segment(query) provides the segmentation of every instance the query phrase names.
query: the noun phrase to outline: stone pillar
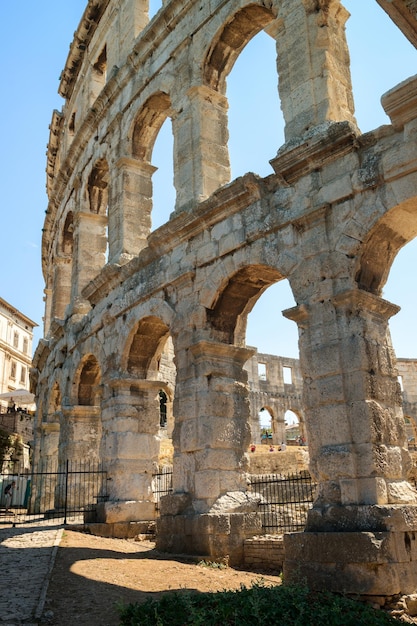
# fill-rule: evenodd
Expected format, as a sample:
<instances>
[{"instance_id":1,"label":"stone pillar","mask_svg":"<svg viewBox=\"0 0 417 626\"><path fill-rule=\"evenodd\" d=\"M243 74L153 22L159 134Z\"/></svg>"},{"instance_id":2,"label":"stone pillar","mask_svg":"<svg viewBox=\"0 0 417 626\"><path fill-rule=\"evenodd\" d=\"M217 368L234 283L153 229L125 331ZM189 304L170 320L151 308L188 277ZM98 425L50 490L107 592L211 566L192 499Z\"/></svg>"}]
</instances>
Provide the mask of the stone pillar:
<instances>
[{"instance_id":1,"label":"stone pillar","mask_svg":"<svg viewBox=\"0 0 417 626\"><path fill-rule=\"evenodd\" d=\"M157 546L162 550L220 557L228 556L231 562L238 563L242 561L244 537L260 532L260 521L256 512L257 507L246 492L246 473L250 470L247 452L250 441L250 416L247 375L242 365L253 355L253 350L209 341L202 341L189 347L185 354L176 353L178 367L175 406L173 494L161 498L161 517L158 521Z\"/></svg>"},{"instance_id":2,"label":"stone pillar","mask_svg":"<svg viewBox=\"0 0 417 626\"><path fill-rule=\"evenodd\" d=\"M74 260L72 270L72 301L74 313L77 309L79 303L83 302L81 294L82 290L90 281L94 279L106 263L107 237L106 231L107 223L107 216L91 213L81 212L76 214L74 221Z\"/></svg>"},{"instance_id":3,"label":"stone pillar","mask_svg":"<svg viewBox=\"0 0 417 626\"><path fill-rule=\"evenodd\" d=\"M114 21L114 34L112 40L112 45L108 45L108 68L110 73L113 68L118 68L123 64L126 57L132 50L135 40L139 34L145 27L149 21L148 13L149 5L149 0L120 0L117 4L117 10L112 18Z\"/></svg>"},{"instance_id":4,"label":"stone pillar","mask_svg":"<svg viewBox=\"0 0 417 626\"><path fill-rule=\"evenodd\" d=\"M44 324L44 334L46 338L49 334L51 323L51 316L52 306L53 290L50 288L44 288L44 297L43 299L45 303L45 312L43 320Z\"/></svg>"},{"instance_id":5,"label":"stone pillar","mask_svg":"<svg viewBox=\"0 0 417 626\"><path fill-rule=\"evenodd\" d=\"M158 467L159 445L159 397L160 381L129 379L110 379L106 384L112 394L103 403L102 423L103 427L101 446L101 458L109 478L109 501L102 504L98 511L99 520L106 523L155 520L155 505L152 490L152 476Z\"/></svg>"},{"instance_id":6,"label":"stone pillar","mask_svg":"<svg viewBox=\"0 0 417 626\"><path fill-rule=\"evenodd\" d=\"M60 428L59 423L53 417L51 422L41 422L39 428L39 442L36 457L37 461L34 467L35 475L32 479L29 509L31 513L40 513L54 508L56 481L56 477L52 474L57 471L58 451Z\"/></svg>"},{"instance_id":7,"label":"stone pillar","mask_svg":"<svg viewBox=\"0 0 417 626\"><path fill-rule=\"evenodd\" d=\"M155 167L148 163L124 157L118 161L112 171L114 177L110 185L110 192L111 196L109 202L111 209L109 213L109 262L114 263L122 263L136 256L147 244L147 240L151 227L152 193L152 174L156 171Z\"/></svg>"},{"instance_id":8,"label":"stone pillar","mask_svg":"<svg viewBox=\"0 0 417 626\"><path fill-rule=\"evenodd\" d=\"M54 277L53 281L54 287L52 294L52 318L65 319L65 312L67 307L70 303L71 293L71 282L72 260L70 257L65 257L61 256L55 258L54 265Z\"/></svg>"},{"instance_id":9,"label":"stone pillar","mask_svg":"<svg viewBox=\"0 0 417 626\"><path fill-rule=\"evenodd\" d=\"M76 474L71 475L69 482L65 486L65 476L66 462L69 461L68 470L72 472L82 470L87 471L93 469L93 463L99 461L99 445L101 436L100 407L79 405L70 407L63 407L60 413L60 438L58 452L58 464L60 473L57 481L55 490L54 507L58 510L63 508L66 494L68 506L80 506L87 503L82 498L91 495L88 480L94 484L94 478L90 476L83 478Z\"/></svg>"},{"instance_id":10,"label":"stone pillar","mask_svg":"<svg viewBox=\"0 0 417 626\"><path fill-rule=\"evenodd\" d=\"M314 588L326 586L329 590L371 596L388 596L400 593L412 593L417 581L417 493L406 480L410 465L400 391L388 327L388 319L398 311L398 307L370 293L352 290L324 301L286 311L286 316L298 322L300 330L300 357L304 380L304 398L311 473L319 482L315 503L309 513L305 533L285 537L286 560L284 571L287 580L305 579Z\"/></svg>"},{"instance_id":11,"label":"stone pillar","mask_svg":"<svg viewBox=\"0 0 417 626\"><path fill-rule=\"evenodd\" d=\"M99 450L101 435L101 425L100 420L101 410L99 406L93 406L77 405L62 408L61 427L61 433L59 449L59 462L63 463L68 460L73 461L99 461Z\"/></svg>"},{"instance_id":12,"label":"stone pillar","mask_svg":"<svg viewBox=\"0 0 417 626\"><path fill-rule=\"evenodd\" d=\"M356 126L350 72L350 60L345 34L345 23L349 15L338 0L327 0L319 3L308 0L283 0L279 13L277 39L279 86L279 91L285 122L285 136L287 141L303 135L311 128L328 121L349 121Z\"/></svg>"},{"instance_id":13,"label":"stone pillar","mask_svg":"<svg viewBox=\"0 0 417 626\"><path fill-rule=\"evenodd\" d=\"M180 210L188 205L205 200L217 189L230 181L230 164L227 144L228 140L227 99L219 93L205 86L192 87L187 93L188 98L181 102L181 112L173 117L174 147L174 183L176 191L176 210Z\"/></svg>"}]
</instances>

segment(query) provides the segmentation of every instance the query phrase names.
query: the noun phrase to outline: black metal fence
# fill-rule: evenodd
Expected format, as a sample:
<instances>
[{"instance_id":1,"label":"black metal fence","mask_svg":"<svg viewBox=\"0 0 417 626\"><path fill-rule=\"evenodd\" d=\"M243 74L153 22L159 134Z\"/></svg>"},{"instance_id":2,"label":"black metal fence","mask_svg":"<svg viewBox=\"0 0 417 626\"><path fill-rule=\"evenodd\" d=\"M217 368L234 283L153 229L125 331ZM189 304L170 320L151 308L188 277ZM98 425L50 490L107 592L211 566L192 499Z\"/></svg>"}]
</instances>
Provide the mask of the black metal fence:
<instances>
[{"instance_id":1,"label":"black metal fence","mask_svg":"<svg viewBox=\"0 0 417 626\"><path fill-rule=\"evenodd\" d=\"M307 513L313 504L316 486L308 472L302 472L298 474L280 475L273 474L263 475L251 475L249 490L261 496L259 507L262 518L262 525L265 533L272 534L280 534L303 530L306 522ZM160 472L154 475L152 485L156 509L159 510L160 497L172 492L172 466L163 467Z\"/></svg>"},{"instance_id":2,"label":"black metal fence","mask_svg":"<svg viewBox=\"0 0 417 626\"><path fill-rule=\"evenodd\" d=\"M108 500L107 481L107 473L101 464L87 461L68 461L59 466L53 463L40 465L34 472L26 474L0 474L0 523L23 523L35 520L59 520L61 524L79 523L86 519L93 519L98 503ZM264 532L270 534L280 534L304 530L308 509L312 507L316 486L307 471L299 474L283 475L251 475L249 490L261 496L259 507ZM152 488L156 511L159 511L161 497L172 492L172 466L166 466L152 476ZM5 495L5 487L13 481L16 483L9 508L6 513L7 499Z\"/></svg>"},{"instance_id":3,"label":"black metal fence","mask_svg":"<svg viewBox=\"0 0 417 626\"><path fill-rule=\"evenodd\" d=\"M100 463L85 461L67 461L63 464L49 463L44 463L30 473L24 474L0 474L0 522L13 523L17 524L39 519L51 520L61 518L63 523L78 522L82 520L86 512L93 512L100 501L108 500L107 485L107 473ZM10 503L5 493L6 485L15 482Z\"/></svg>"},{"instance_id":4,"label":"black metal fence","mask_svg":"<svg viewBox=\"0 0 417 626\"><path fill-rule=\"evenodd\" d=\"M264 475L250 475L250 492L261 495L260 509L264 532L270 534L279 534L302 531L305 526L308 511L311 507L314 500L316 485L307 471L299 474L279 475L274 474Z\"/></svg>"},{"instance_id":5,"label":"black metal fence","mask_svg":"<svg viewBox=\"0 0 417 626\"><path fill-rule=\"evenodd\" d=\"M152 488L155 504L156 511L160 511L160 501L161 497L168 494L172 492L172 478L173 470L172 466L163 466L158 473L153 474L152 481Z\"/></svg>"}]
</instances>

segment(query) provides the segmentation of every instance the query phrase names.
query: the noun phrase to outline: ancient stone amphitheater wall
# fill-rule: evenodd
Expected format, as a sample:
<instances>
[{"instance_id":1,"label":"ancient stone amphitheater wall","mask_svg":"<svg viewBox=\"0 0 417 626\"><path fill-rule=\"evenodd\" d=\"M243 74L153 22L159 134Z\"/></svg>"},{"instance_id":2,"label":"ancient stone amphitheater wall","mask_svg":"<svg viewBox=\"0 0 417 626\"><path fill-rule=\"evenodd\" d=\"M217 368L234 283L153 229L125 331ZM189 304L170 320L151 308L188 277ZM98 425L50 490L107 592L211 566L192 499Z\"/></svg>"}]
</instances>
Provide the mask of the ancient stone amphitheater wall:
<instances>
[{"instance_id":1,"label":"ancient stone amphitheater wall","mask_svg":"<svg viewBox=\"0 0 417 626\"><path fill-rule=\"evenodd\" d=\"M304 412L312 473L319 484L318 498L309 516L302 554L295 538L286 548L289 577L299 571L300 558L306 560L306 575L320 563L322 578L346 590L345 583L324 560L319 541L349 542L363 531L403 534L417 529L416 494L405 478L410 464L395 359L388 332L389 319L399 308L380 297L396 253L417 234L416 77L411 78L383 96L382 103L392 123L362 136L355 120L345 29L348 14L339 0L169 0L150 22L145 0L90 0L74 38L59 87L66 105L52 116L47 165L49 203L44 227L42 257L45 280L45 336L36 351L32 381L38 397L36 456L101 458L110 473L110 497L99 513L109 523L151 519L155 514L150 485L159 450L160 390L165 390L172 403L174 459L173 495L163 499L157 535L161 549L212 555L228 553L233 563L242 559L244 537L258 533L259 517L246 492L247 452L250 436L247 374L244 367L253 352L245 344L246 317L259 297L272 283L288 278L297 305L283 313L298 325ZM231 182L228 148L227 77L245 44L262 29L276 40L279 95L285 122L285 143L270 156L274 173L264 179L251 173ZM175 203L169 221L152 233L152 148L166 118L173 122ZM405 591L414 584L413 564L405 563L390 543L390 575L370 580L366 564L356 564L360 589L352 583L351 593L366 593L380 596ZM411 40L416 24L408 2L389 3L389 13ZM175 357L176 383L165 380L161 364L169 337ZM374 563L382 560L372 541L359 551Z\"/></svg>"}]
</instances>

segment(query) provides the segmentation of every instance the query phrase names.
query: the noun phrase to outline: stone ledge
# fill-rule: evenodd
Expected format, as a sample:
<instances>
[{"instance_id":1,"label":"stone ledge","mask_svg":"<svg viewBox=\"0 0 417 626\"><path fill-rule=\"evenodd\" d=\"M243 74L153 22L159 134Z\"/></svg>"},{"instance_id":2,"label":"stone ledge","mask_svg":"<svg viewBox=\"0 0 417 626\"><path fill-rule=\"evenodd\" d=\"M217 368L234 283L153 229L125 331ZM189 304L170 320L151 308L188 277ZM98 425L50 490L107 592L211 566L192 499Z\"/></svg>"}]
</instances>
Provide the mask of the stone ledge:
<instances>
[{"instance_id":1,"label":"stone ledge","mask_svg":"<svg viewBox=\"0 0 417 626\"><path fill-rule=\"evenodd\" d=\"M282 535L273 536L271 535L266 535L262 536L255 536L244 541L244 565L254 567L252 566L260 567L263 569L282 570L284 559L284 543Z\"/></svg>"},{"instance_id":2,"label":"stone ledge","mask_svg":"<svg viewBox=\"0 0 417 626\"><path fill-rule=\"evenodd\" d=\"M414 593L417 573L417 559L416 533L412 532L383 533L361 532L326 532L318 533L303 532L284 535L285 556L284 567L284 575L287 583L305 581L312 590L327 589L332 592L354 594L361 598L372 596L390 596Z\"/></svg>"},{"instance_id":3,"label":"stone ledge","mask_svg":"<svg viewBox=\"0 0 417 626\"><path fill-rule=\"evenodd\" d=\"M139 538L139 540L147 540L154 541L155 537L155 527L156 525L154 521L142 521L138 522L125 522L103 523L88 523L71 526L71 530L73 530L107 538L113 538L126 539Z\"/></svg>"}]
</instances>

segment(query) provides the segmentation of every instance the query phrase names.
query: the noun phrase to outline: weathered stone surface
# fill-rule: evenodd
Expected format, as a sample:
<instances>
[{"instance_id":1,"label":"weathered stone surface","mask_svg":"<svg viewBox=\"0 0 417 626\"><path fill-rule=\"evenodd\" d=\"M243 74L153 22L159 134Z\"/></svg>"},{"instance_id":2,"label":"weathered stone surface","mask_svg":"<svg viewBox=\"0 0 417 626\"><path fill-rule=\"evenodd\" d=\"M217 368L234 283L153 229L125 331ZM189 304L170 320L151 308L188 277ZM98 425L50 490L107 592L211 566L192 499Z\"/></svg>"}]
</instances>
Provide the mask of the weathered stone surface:
<instances>
[{"instance_id":1,"label":"weathered stone surface","mask_svg":"<svg viewBox=\"0 0 417 626\"><path fill-rule=\"evenodd\" d=\"M261 497L252 494L240 492L229 492L217 500L210 510L209 513L219 513L244 512L257 511L259 507L259 502L261 501Z\"/></svg>"},{"instance_id":2,"label":"weathered stone surface","mask_svg":"<svg viewBox=\"0 0 417 626\"><path fill-rule=\"evenodd\" d=\"M62 113L53 113L47 162L48 207L43 231L42 260L46 285L45 336L35 354L33 378L38 398L36 455L101 458L107 468L109 499L100 511L108 523L122 523L155 515L151 475L157 465L162 413L160 392L166 394L164 413L174 446L173 495L162 506L158 540L162 549L243 559L243 540L260 531L257 513L207 514L229 492L246 493L247 452L252 433L246 364L254 351L244 346L247 317L259 297L272 284L287 278L297 305L284 314L298 325L302 395L297 400L309 445L310 469L319 486L317 499L308 521L311 560L298 563L324 587L336 569L334 561L324 564L314 557L320 546L319 533L340 533L341 551L350 533L417 533L416 492L406 483L410 465L395 355L389 338L389 321L399 308L380 297L396 253L416 234L417 169L415 79L397 86L383 100L393 124L361 136L355 120L345 29L348 13L338 0L317 3L294 0L202 2L167 1L149 24L141 0L97 0L88 3L72 45L58 91L66 100ZM285 141L271 161L274 173L265 179L251 173L231 182L228 151L227 76L249 39L265 28L276 41L279 93L285 121ZM345 578L331 577L334 587L353 589L377 596L411 592L417 581L414 556L406 563L393 556L388 570L377 552L374 562L351 563L346 550ZM152 233L152 151L163 122L172 119L175 202L168 222ZM416 31L408 2L379 0L409 37ZM51 414L61 415L59 433L40 428Z\"/></svg>"}]
</instances>

